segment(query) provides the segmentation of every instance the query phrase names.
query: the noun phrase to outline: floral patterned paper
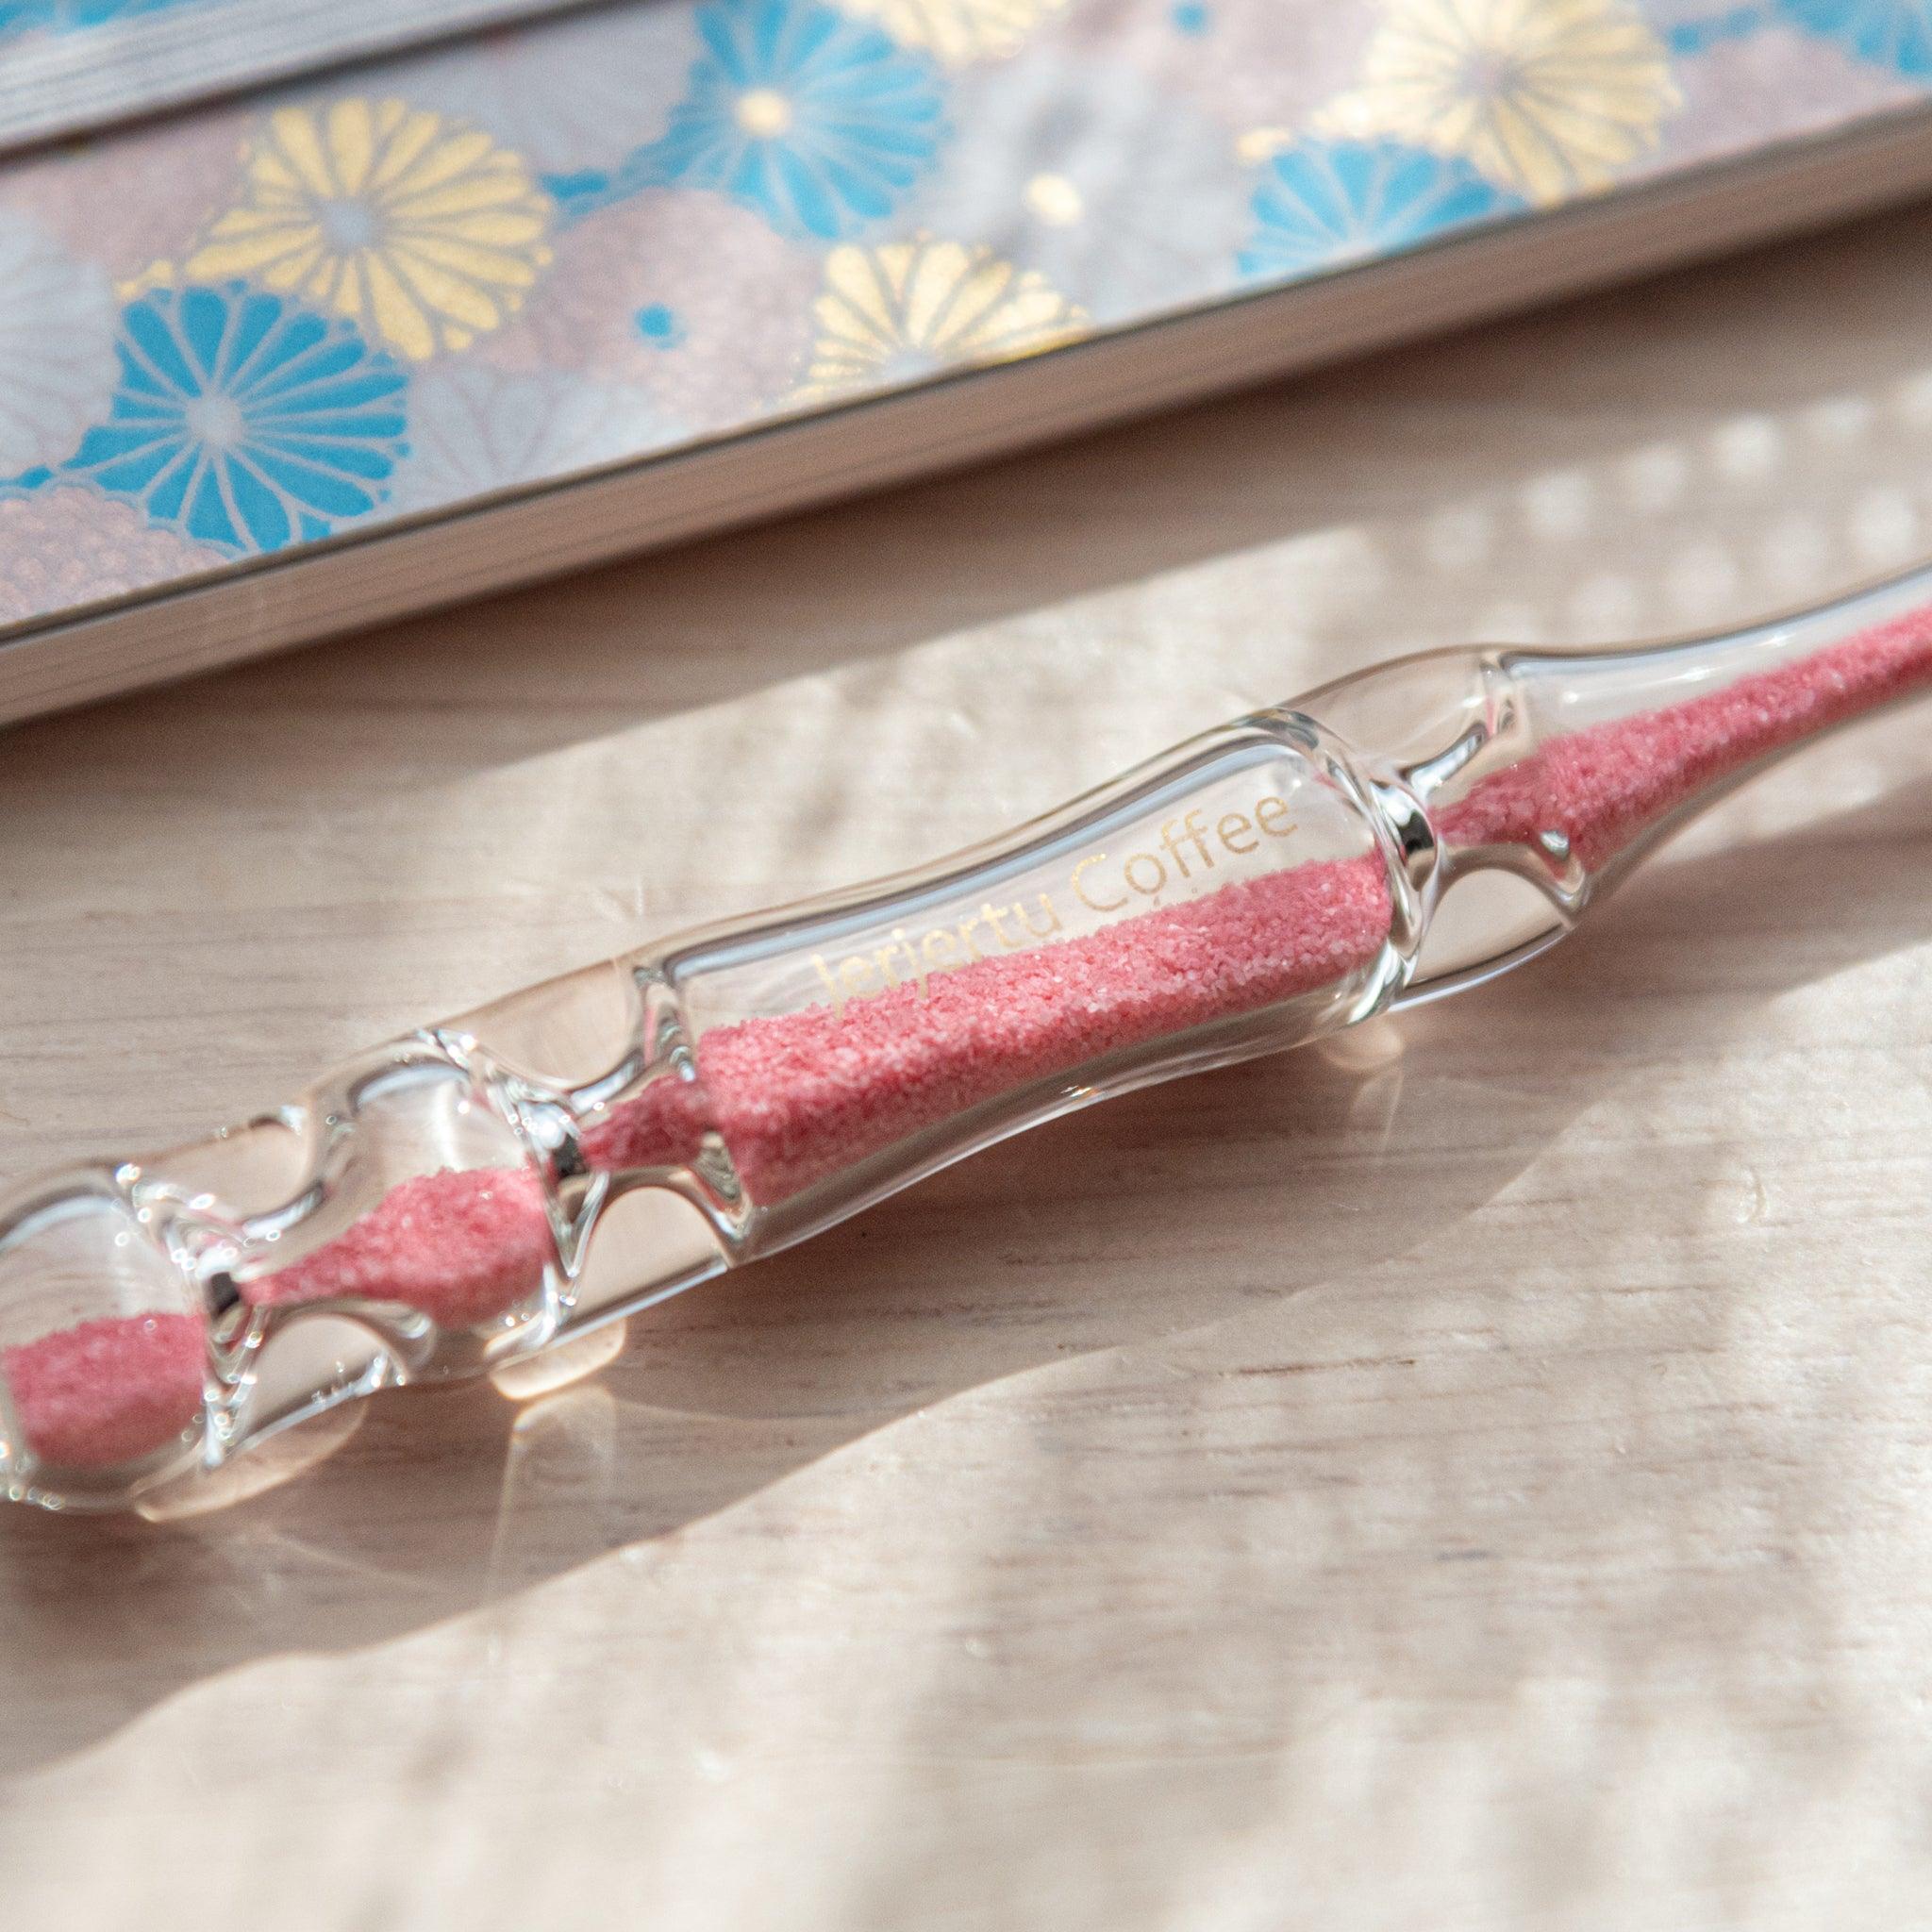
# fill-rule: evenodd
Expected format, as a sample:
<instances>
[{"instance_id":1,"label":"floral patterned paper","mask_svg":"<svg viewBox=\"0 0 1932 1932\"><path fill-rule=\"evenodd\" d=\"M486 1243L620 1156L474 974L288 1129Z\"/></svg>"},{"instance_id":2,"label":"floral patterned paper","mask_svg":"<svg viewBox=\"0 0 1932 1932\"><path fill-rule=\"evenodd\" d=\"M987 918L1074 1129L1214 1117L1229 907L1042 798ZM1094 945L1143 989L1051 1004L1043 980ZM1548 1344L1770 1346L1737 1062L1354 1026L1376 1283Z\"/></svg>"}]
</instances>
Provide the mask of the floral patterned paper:
<instances>
[{"instance_id":1,"label":"floral patterned paper","mask_svg":"<svg viewBox=\"0 0 1932 1932\"><path fill-rule=\"evenodd\" d=\"M1919 108L1932 86L1932 0L638 0L499 30L28 154L0 164L0 622L29 623L90 601L653 453L974 364L1046 353L1096 330L1335 270L1864 116ZM0 0L0 82L10 48L113 31L124 49L147 17L219 16L219 0Z\"/></svg>"}]
</instances>

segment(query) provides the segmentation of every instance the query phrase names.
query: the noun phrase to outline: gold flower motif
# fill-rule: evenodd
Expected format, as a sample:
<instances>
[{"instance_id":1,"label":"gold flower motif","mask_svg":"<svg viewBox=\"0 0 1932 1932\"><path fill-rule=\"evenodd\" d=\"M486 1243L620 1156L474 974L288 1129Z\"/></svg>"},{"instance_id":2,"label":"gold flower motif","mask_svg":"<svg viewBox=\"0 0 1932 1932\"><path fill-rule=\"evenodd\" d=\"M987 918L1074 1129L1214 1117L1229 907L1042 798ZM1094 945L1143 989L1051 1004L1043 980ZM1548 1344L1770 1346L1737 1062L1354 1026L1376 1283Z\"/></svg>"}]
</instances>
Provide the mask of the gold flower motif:
<instances>
[{"instance_id":1,"label":"gold flower motif","mask_svg":"<svg viewBox=\"0 0 1932 1932\"><path fill-rule=\"evenodd\" d=\"M478 129L398 100L347 98L319 109L289 106L274 112L244 153L242 200L214 220L182 267L186 279L208 281L241 275L354 319L369 333L415 360L462 347L508 320L551 258L546 239L554 208L524 160Z\"/></svg>"},{"instance_id":2,"label":"gold flower motif","mask_svg":"<svg viewBox=\"0 0 1932 1932\"><path fill-rule=\"evenodd\" d=\"M912 380L953 366L1010 360L1061 344L1085 333L1088 317L1036 271L1019 269L986 247L924 239L869 249L848 244L833 249L826 258L824 286L813 308L820 334L797 400L812 400Z\"/></svg>"},{"instance_id":3,"label":"gold flower motif","mask_svg":"<svg viewBox=\"0 0 1932 1932\"><path fill-rule=\"evenodd\" d=\"M1384 0L1384 18L1366 51L1361 84L1334 102L1318 118L1323 132L1358 138L1393 137L1466 158L1496 184L1544 205L1607 187L1621 167L1656 145L1660 122L1681 103L1662 41L1628 0Z\"/></svg>"},{"instance_id":4,"label":"gold flower motif","mask_svg":"<svg viewBox=\"0 0 1932 1932\"><path fill-rule=\"evenodd\" d=\"M850 15L875 19L901 44L927 50L947 66L960 66L976 59L1004 58L1015 52L1048 15L1062 10L1068 0L840 0L843 10Z\"/></svg>"}]
</instances>

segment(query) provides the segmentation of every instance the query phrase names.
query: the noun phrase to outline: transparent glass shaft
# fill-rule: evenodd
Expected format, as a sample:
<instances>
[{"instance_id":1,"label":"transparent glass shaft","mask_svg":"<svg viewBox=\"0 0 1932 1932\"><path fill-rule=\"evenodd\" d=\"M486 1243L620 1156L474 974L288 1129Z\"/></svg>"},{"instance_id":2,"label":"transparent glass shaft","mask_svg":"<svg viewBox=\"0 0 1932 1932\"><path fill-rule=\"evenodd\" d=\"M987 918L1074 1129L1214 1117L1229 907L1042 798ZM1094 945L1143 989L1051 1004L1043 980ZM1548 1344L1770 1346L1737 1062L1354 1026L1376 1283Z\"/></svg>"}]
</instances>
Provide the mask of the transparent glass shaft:
<instances>
[{"instance_id":1,"label":"transparent glass shaft","mask_svg":"<svg viewBox=\"0 0 1932 1932\"><path fill-rule=\"evenodd\" d=\"M1207 735L1009 836L906 876L675 939L381 1046L275 1111L193 1147L62 1173L0 1202L0 1468L8 1495L57 1507L106 1507L194 1482L290 1424L384 1387L507 1369L605 1321L792 1241L1005 1135L1126 1089L1302 1042L1390 1007L1482 978L1557 938L1659 837L1773 757L1932 679L1932 583L1923 575L1801 617L1719 638L1583 655L1459 650L1400 660Z\"/></svg>"}]
</instances>

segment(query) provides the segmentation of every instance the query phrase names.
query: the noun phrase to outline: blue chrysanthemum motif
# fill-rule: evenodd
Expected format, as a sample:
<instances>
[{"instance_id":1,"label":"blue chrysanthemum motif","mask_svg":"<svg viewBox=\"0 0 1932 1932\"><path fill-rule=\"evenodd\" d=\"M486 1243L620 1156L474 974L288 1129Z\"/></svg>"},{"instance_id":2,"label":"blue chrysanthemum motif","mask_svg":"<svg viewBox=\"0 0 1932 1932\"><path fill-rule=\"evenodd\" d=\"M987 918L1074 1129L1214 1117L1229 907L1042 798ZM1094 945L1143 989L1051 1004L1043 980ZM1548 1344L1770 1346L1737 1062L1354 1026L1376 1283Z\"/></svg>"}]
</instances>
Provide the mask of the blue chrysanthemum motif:
<instances>
[{"instance_id":1,"label":"blue chrysanthemum motif","mask_svg":"<svg viewBox=\"0 0 1932 1932\"><path fill-rule=\"evenodd\" d=\"M1651 8L1654 23L1669 53L1678 58L1694 58L1724 42L1747 39L1768 25L1777 0L1672 0L1657 19L1658 8Z\"/></svg>"},{"instance_id":2,"label":"blue chrysanthemum motif","mask_svg":"<svg viewBox=\"0 0 1932 1932\"><path fill-rule=\"evenodd\" d=\"M327 320L277 296L233 283L153 291L124 308L119 343L120 377L108 422L89 431L60 472L139 500L150 520L177 527L195 539L258 553L327 535L334 525L375 509L398 458L404 454L406 374L344 322Z\"/></svg>"},{"instance_id":3,"label":"blue chrysanthemum motif","mask_svg":"<svg viewBox=\"0 0 1932 1932\"><path fill-rule=\"evenodd\" d=\"M1862 59L1914 76L1932 75L1932 0L1777 0L1778 11L1795 26L1840 42Z\"/></svg>"},{"instance_id":4,"label":"blue chrysanthemum motif","mask_svg":"<svg viewBox=\"0 0 1932 1932\"><path fill-rule=\"evenodd\" d=\"M126 18L200 4L200 0L0 0L0 36L36 31L60 32L81 30Z\"/></svg>"},{"instance_id":5,"label":"blue chrysanthemum motif","mask_svg":"<svg viewBox=\"0 0 1932 1932\"><path fill-rule=\"evenodd\" d=\"M925 57L904 49L876 28L849 19L817 0L717 0L697 9L696 22L704 45L666 134L623 171L632 186L650 180L722 191L754 208L782 234L833 240L851 235L891 214L931 162L945 133L942 83Z\"/></svg>"},{"instance_id":6,"label":"blue chrysanthemum motif","mask_svg":"<svg viewBox=\"0 0 1932 1932\"><path fill-rule=\"evenodd\" d=\"M1448 230L1495 217L1519 206L1463 162L1391 142L1305 142L1273 158L1251 204L1257 225L1239 261L1244 275L1261 279L1286 278L1350 261L1396 254Z\"/></svg>"}]
</instances>

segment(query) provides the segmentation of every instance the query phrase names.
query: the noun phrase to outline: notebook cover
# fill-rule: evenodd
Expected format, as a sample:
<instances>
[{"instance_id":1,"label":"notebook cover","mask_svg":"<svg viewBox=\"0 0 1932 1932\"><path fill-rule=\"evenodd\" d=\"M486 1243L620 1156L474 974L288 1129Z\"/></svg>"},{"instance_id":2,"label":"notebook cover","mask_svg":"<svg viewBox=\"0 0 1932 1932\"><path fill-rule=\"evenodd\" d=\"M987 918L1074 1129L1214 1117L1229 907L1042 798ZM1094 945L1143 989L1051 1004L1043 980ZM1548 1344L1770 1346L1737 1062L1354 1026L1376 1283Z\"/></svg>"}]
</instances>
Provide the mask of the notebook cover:
<instances>
[{"instance_id":1,"label":"notebook cover","mask_svg":"<svg viewBox=\"0 0 1932 1932\"><path fill-rule=\"evenodd\" d=\"M0 647L110 600L156 595L353 533L683 451L975 365L1037 356L1251 291L1321 278L1884 117L1921 115L1932 78L1932 7L1908 0L646 0L521 19L520 23L14 152L0 160ZM99 46L139 108L142 35L211 36L244 0L0 0L0 92L23 120L22 86ZM390 29L441 31L465 0L394 9Z\"/></svg>"},{"instance_id":2,"label":"notebook cover","mask_svg":"<svg viewBox=\"0 0 1932 1932\"><path fill-rule=\"evenodd\" d=\"M0 0L0 151L59 138L230 91L579 4L579 0Z\"/></svg>"}]
</instances>

